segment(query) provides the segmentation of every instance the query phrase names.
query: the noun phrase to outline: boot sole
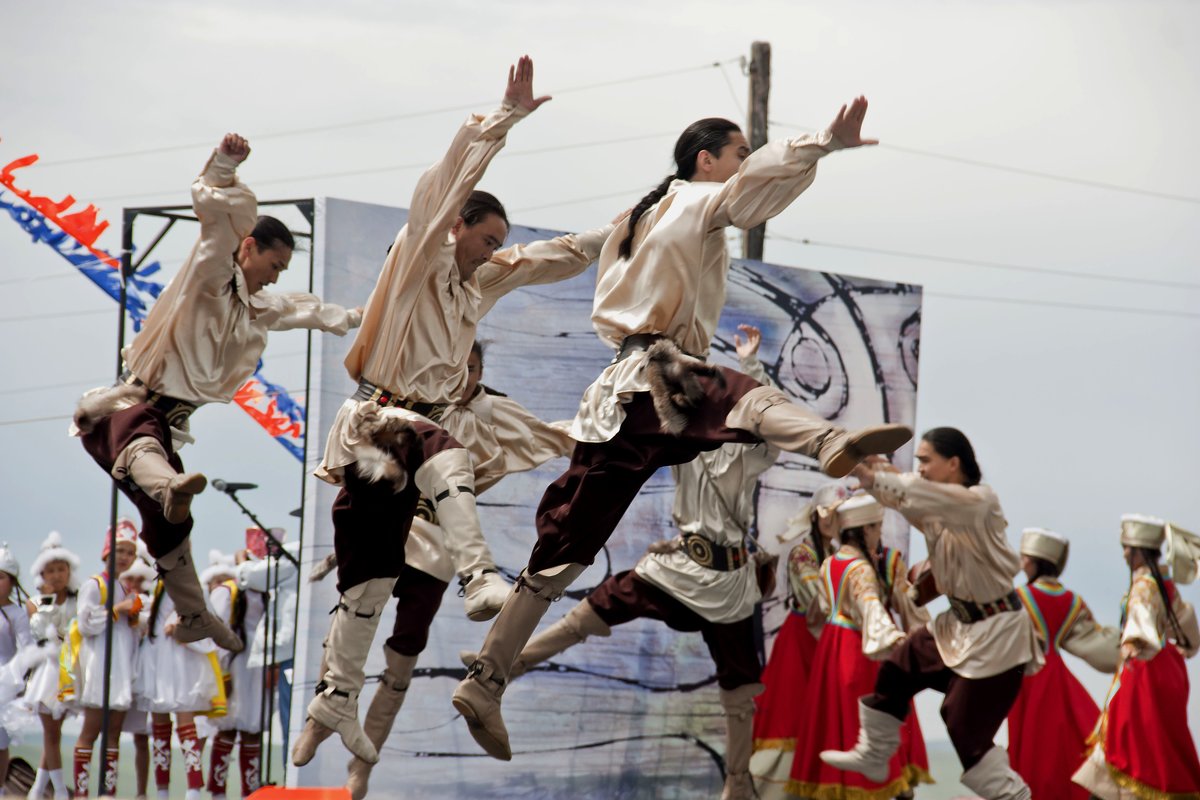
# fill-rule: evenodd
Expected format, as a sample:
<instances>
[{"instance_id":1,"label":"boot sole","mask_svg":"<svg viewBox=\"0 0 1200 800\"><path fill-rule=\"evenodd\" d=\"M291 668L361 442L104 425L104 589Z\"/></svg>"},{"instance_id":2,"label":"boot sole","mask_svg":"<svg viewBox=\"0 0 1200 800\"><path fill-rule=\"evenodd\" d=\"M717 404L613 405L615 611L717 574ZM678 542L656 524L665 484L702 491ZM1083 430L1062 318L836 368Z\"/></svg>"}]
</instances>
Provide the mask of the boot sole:
<instances>
[{"instance_id":1,"label":"boot sole","mask_svg":"<svg viewBox=\"0 0 1200 800\"><path fill-rule=\"evenodd\" d=\"M478 622L490 620L499 614L501 608L485 607L485 608L472 611L466 614L470 620Z\"/></svg>"},{"instance_id":2,"label":"boot sole","mask_svg":"<svg viewBox=\"0 0 1200 800\"><path fill-rule=\"evenodd\" d=\"M194 473L186 476L186 479L168 489L170 500L163 508L164 516L170 524L182 524L190 515L190 505L192 497L204 491L207 486L207 479L203 474Z\"/></svg>"},{"instance_id":3,"label":"boot sole","mask_svg":"<svg viewBox=\"0 0 1200 800\"><path fill-rule=\"evenodd\" d=\"M866 456L888 454L894 452L912 439L913 431L905 426L889 425L864 432L858 436L850 439L845 449L826 465L824 472L830 477L839 478L847 476Z\"/></svg>"},{"instance_id":4,"label":"boot sole","mask_svg":"<svg viewBox=\"0 0 1200 800\"><path fill-rule=\"evenodd\" d=\"M469 731L477 743L490 756L501 761L508 761L512 759L511 749L486 731L488 730L483 726L473 708L465 701L455 696L452 701L454 707L462 716L467 723Z\"/></svg>"}]
</instances>

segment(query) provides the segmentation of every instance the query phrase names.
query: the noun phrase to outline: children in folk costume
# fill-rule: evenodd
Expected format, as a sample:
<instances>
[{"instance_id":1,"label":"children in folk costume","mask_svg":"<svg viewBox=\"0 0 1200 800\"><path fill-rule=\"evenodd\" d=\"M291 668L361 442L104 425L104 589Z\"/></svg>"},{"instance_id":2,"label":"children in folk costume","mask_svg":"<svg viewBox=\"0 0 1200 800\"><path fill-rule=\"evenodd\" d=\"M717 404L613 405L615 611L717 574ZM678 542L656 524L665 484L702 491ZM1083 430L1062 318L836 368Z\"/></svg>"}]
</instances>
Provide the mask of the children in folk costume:
<instances>
[{"instance_id":1,"label":"children in folk costume","mask_svg":"<svg viewBox=\"0 0 1200 800\"><path fill-rule=\"evenodd\" d=\"M704 364L725 298L729 260L726 227L752 227L780 213L813 182L817 161L831 151L873 143L860 137L866 100L858 97L823 134L770 143L752 154L738 126L726 120L704 119L686 129L674 148L677 171L641 200L607 240L601 252L592 318L598 336L616 351L614 360L585 392L570 432L577 442L568 471L546 490L537 513L538 540L525 570L489 632L478 659L454 694L454 703L478 744L493 757L508 760L512 755L499 703L516 659L551 603L592 563L643 484L659 467L688 462L704 451L729 442L768 444L818 459L824 472L839 478L867 454L893 451L912 437L909 429L891 424L850 433L792 402L784 393L733 370Z\"/></svg>"},{"instance_id":2,"label":"children in folk costume","mask_svg":"<svg viewBox=\"0 0 1200 800\"><path fill-rule=\"evenodd\" d=\"M293 236L279 219L258 215L255 194L237 179L236 168L251 153L246 139L232 133L225 136L192 186L193 209L200 224L200 238L179 273L171 280L149 312L142 330L123 353L126 370L117 386L91 390L80 401L71 433L81 436L85 449L136 505L142 517L142 533L180 618L174 636L184 643L211 637L228 650L241 648L229 630L209 614L191 555L191 498L207 486L204 475L185 471L176 449L190 439L188 417L205 403L228 403L256 369L270 330L305 328L344 334L361 320L360 312L326 304L309 293L272 293L265 291L288 266L294 246Z\"/></svg>"},{"instance_id":3,"label":"children in folk costume","mask_svg":"<svg viewBox=\"0 0 1200 800\"><path fill-rule=\"evenodd\" d=\"M131 566L120 575L120 579L131 596L136 596L140 610L138 624L138 641L133 670L133 701L123 720L122 733L130 734L134 742L135 754L135 783L137 800L146 800L148 786L151 756L150 747L151 726L149 721L150 711L148 701L139 691L139 678L141 655L141 644L145 639L152 600L151 595L156 578L149 554L143 541L139 539L137 543L137 556Z\"/></svg>"},{"instance_id":4,"label":"children in folk costume","mask_svg":"<svg viewBox=\"0 0 1200 800\"><path fill-rule=\"evenodd\" d=\"M833 482L820 487L799 515L791 520L789 530L779 537L782 544L801 536L801 541L790 549L786 565L788 584L787 615L773 642L761 679L765 690L755 698L756 708L753 727L754 749L749 766L760 800L783 800L791 771L797 733L803 710L803 701L825 616L820 607L821 563L837 549L834 543L837 533L836 506L850 494L843 482Z\"/></svg>"},{"instance_id":5,"label":"children in folk costume","mask_svg":"<svg viewBox=\"0 0 1200 800\"><path fill-rule=\"evenodd\" d=\"M397 598L393 631L383 647L386 667L363 721L363 729L377 751L388 737L404 699L419 655L427 645L430 627L456 571L453 553L446 547L447 537L423 499L405 545L405 565L392 593ZM515 401L483 385L484 356L481 344L475 341L468 362L468 380L463 401L449 406L440 420L445 430L470 451L477 494L484 492L507 474L531 470L552 458L569 454L574 442L561 426L545 423ZM346 786L354 800L365 797L372 765L356 756L349 762ZM458 579L465 592L467 579Z\"/></svg>"},{"instance_id":6,"label":"children in folk costume","mask_svg":"<svg viewBox=\"0 0 1200 800\"><path fill-rule=\"evenodd\" d=\"M1008 716L1009 759L1013 769L1025 779L1034 798L1061 798L1065 800L1087 800L1089 794L1070 779L1087 754L1089 739L1101 710L1063 660L1060 650L1077 656L1099 671L1111 673L1116 669L1119 652L1119 630L1098 625L1082 598L1064 587L1058 579L1066 565L1069 548L1068 540L1052 531L1030 527L1022 532L1020 548L1021 564L1029 583L1016 590L1044 646L1046 663L1041 671L1025 677L1020 693Z\"/></svg>"},{"instance_id":7,"label":"children in folk costume","mask_svg":"<svg viewBox=\"0 0 1200 800\"><path fill-rule=\"evenodd\" d=\"M263 706L263 667L261 662L256 666L250 666L250 649L243 649L236 653L224 652L221 657L223 671L228 677L228 712L214 721L218 731L212 742L208 791L215 797L224 797L227 790L228 773L234 747L238 746L238 763L243 797L260 787L262 710ZM236 556L231 558L214 551L210 554L211 566L203 573L203 579L211 588L210 598L214 614L229 625L245 641L251 641L265 613L266 596L263 592L246 590L236 581Z\"/></svg>"},{"instance_id":8,"label":"children in folk costume","mask_svg":"<svg viewBox=\"0 0 1200 800\"><path fill-rule=\"evenodd\" d=\"M511 667L510 678L519 677L535 665L593 636L610 636L612 627L641 618L659 619L677 631L700 631L715 663L720 701L726 720L725 779L722 800L747 800L755 795L749 772L755 696L763 690L759 680L762 669L755 640L754 610L763 597L758 571L764 561L747 551L746 540L755 512L754 490L760 476L776 462L779 449L763 441L729 443L670 468L676 484L672 516L681 535L653 546L634 568L609 577L563 617L526 643ZM745 341L735 334L735 344L742 372L765 385L773 385L757 357L762 332L750 325L740 325ZM476 653L463 653L464 663L471 664L478 657ZM764 569L774 570L773 560Z\"/></svg>"},{"instance_id":9,"label":"children in folk costume","mask_svg":"<svg viewBox=\"0 0 1200 800\"><path fill-rule=\"evenodd\" d=\"M534 98L532 61L524 56L511 71L503 104L488 116L472 116L457 134L445 156L418 180L407 219L390 251L365 310L364 323L346 359L347 369L360 388L342 407L331 428L317 476L342 487L333 508L340 597L326 642L326 663L302 733L293 747L293 764L309 762L321 742L336 731L351 753L372 764L378 754L358 723L357 702L364 680L363 667L382 611L404 566L405 540L420 494L430 500L461 578L466 578L465 603L469 617L484 620L497 613L511 587L500 577L479 526L470 454L439 423L446 406L461 399L467 380L466 364L479 320L502 295L520 286L566 279L582 272L597 254L609 228L497 251L509 232L504 208L492 195L474 190L491 160L504 146L508 130L549 98Z\"/></svg>"},{"instance_id":10,"label":"children in folk costume","mask_svg":"<svg viewBox=\"0 0 1200 800\"><path fill-rule=\"evenodd\" d=\"M73 789L75 798L88 796L92 748L102 726L107 613L106 605L108 573L104 571L91 577L82 584L78 597L76 621L67 635L62 654L63 671L60 675L60 698L72 700L83 712L83 725L75 746ZM114 581L111 672L109 704L108 751L102 754L101 794L114 795L116 790L120 735L126 711L132 706L134 669L142 604L139 596L128 590L121 580ZM118 523L116 533L116 562L118 575L129 569L136 559L138 532L132 521L122 518ZM111 531L105 535L101 561L108 562Z\"/></svg>"},{"instance_id":11,"label":"children in folk costume","mask_svg":"<svg viewBox=\"0 0 1200 800\"><path fill-rule=\"evenodd\" d=\"M840 548L821 565L821 590L817 596L826 620L801 706L801 721L796 730L796 745L788 793L820 800L884 800L912 791L919 782L931 782L923 738L915 714L910 712L900 728L900 745L890 759L882 779L834 768L820 760L821 751L851 747L858 736L857 712L858 698L873 689L881 663L905 637L905 631L916 631L929 622L929 614L910 599L906 567L898 551L880 549L884 508L870 495L856 495L839 504L836 510ZM901 627L897 625L892 613L899 615Z\"/></svg>"},{"instance_id":12,"label":"children in folk costume","mask_svg":"<svg viewBox=\"0 0 1200 800\"><path fill-rule=\"evenodd\" d=\"M1179 596L1178 586L1195 581L1200 550L1200 538L1156 517L1128 514L1122 518L1120 539L1131 574L1130 589L1122 603L1121 664L1094 737L1093 750L1072 779L1101 800L1200 800L1200 765L1187 717L1189 685L1184 659L1194 656L1200 648L1200 629L1193 606ZM1159 562L1165 554L1169 569Z\"/></svg>"},{"instance_id":13,"label":"children in folk costume","mask_svg":"<svg viewBox=\"0 0 1200 800\"><path fill-rule=\"evenodd\" d=\"M59 699L59 650L76 614L80 562L78 556L64 546L61 534L54 530L44 541L30 569L40 594L29 601L30 629L35 642L49 644L53 656L41 659L29 679L24 698L25 705L39 717L43 731L41 756L29 797L41 799L48 785L52 787L55 798L68 798L68 788L62 770L61 737L63 719L69 711L68 705Z\"/></svg>"},{"instance_id":14,"label":"children in folk costume","mask_svg":"<svg viewBox=\"0 0 1200 800\"><path fill-rule=\"evenodd\" d=\"M873 693L859 699L859 739L851 751L824 751L822 761L839 769L858 772L875 781L883 781L900 740L902 722L910 715L912 697L929 687L946 694L940 711L964 771L961 782L987 800L1029 800L1029 788L1010 766L1005 751L994 744L994 737L1020 691L1024 673L1036 671L1043 663L1041 647L1012 583L1021 562L1005 540L1006 521L995 492L981 482L982 474L968 438L955 428L934 428L925 434L917 447L918 474L900 474L885 463L864 464L853 472L864 488L885 506L898 510L926 537L932 574L938 588L949 597L951 608L897 644L880 668Z\"/></svg>"},{"instance_id":15,"label":"children in folk costume","mask_svg":"<svg viewBox=\"0 0 1200 800\"><path fill-rule=\"evenodd\" d=\"M21 650L33 647L35 643L30 628L28 613L23 603L19 581L20 564L6 542L0 545L0 666L6 665L15 659ZM0 779L8 775L10 734L0 718ZM0 705L7 707L13 698L0 698Z\"/></svg>"},{"instance_id":16,"label":"children in folk costume","mask_svg":"<svg viewBox=\"0 0 1200 800\"><path fill-rule=\"evenodd\" d=\"M172 757L171 738L173 725L171 715L175 715L175 732L184 761L188 800L197 800L204 785L202 757L203 743L196 730L195 717L214 711L214 698L223 697L220 666L217 661L216 648L211 639L183 644L171 637L179 621L170 597L165 591L161 580L152 581L146 630L138 655L138 676L134 686L140 705L150 711L152 762L157 793L161 799L169 796Z\"/></svg>"}]
</instances>

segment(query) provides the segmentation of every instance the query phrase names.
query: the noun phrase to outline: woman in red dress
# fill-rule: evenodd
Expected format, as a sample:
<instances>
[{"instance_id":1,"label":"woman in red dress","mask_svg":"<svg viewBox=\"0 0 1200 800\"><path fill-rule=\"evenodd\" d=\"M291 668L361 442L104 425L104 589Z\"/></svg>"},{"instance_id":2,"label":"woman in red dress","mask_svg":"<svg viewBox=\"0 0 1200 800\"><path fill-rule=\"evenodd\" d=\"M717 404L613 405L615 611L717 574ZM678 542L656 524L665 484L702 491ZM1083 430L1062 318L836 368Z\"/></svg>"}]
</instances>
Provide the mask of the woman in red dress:
<instances>
[{"instance_id":1,"label":"woman in red dress","mask_svg":"<svg viewBox=\"0 0 1200 800\"><path fill-rule=\"evenodd\" d=\"M1087 756L1087 741L1100 715L1100 708L1068 668L1059 651L1064 650L1084 660L1097 670L1113 674L1118 663L1119 633L1115 628L1099 626L1081 597L1063 587L1058 578L1066 564L1069 548L1066 539L1051 531L1034 528L1023 530L1020 551L1022 568L1030 582L1016 590L1046 650L1044 669L1024 678L1021 691L1008 716L1010 765L1026 780L1034 798L1061 798L1065 800L1087 800L1089 792L1071 782L1071 776Z\"/></svg>"},{"instance_id":2,"label":"woman in red dress","mask_svg":"<svg viewBox=\"0 0 1200 800\"><path fill-rule=\"evenodd\" d=\"M884 509L874 498L863 494L846 500L837 509L840 549L821 565L822 583L821 606L828 616L817 649L803 704L802 720L796 731L796 745L788 791L797 796L822 800L883 800L911 791L919 782L931 782L923 739L915 713L910 713L901 728L901 745L890 760L887 777L877 783L856 772L841 771L824 763L819 756L822 751L851 749L859 734L858 698L873 691L881 660L905 637L904 631L927 624L930 616L908 598L907 569L898 552L879 550ZM892 617L893 609L901 615L903 631Z\"/></svg>"},{"instance_id":3,"label":"woman in red dress","mask_svg":"<svg viewBox=\"0 0 1200 800\"><path fill-rule=\"evenodd\" d=\"M766 689L755 698L754 749L750 767L760 800L780 800L786 796L786 786L791 769L803 699L824 618L819 605L821 562L836 549L832 544L837 532L836 505L849 495L843 483L830 483L818 489L800 515L792 520L789 531L778 538L785 542L800 536L801 541L791 549L786 565L789 585L788 614L772 645L769 659L760 680Z\"/></svg>"},{"instance_id":4,"label":"woman in red dress","mask_svg":"<svg viewBox=\"0 0 1200 800\"><path fill-rule=\"evenodd\" d=\"M1121 666L1095 735L1093 750L1072 779L1102 800L1164 800L1200 800L1200 765L1187 720L1188 680L1184 660L1200 650L1200 631L1193 607L1179 596L1175 585L1189 583L1196 578L1200 538L1160 519L1138 515L1122 517L1121 541L1131 573L1131 585L1122 607ZM1164 541L1167 547L1171 578L1165 577L1160 561Z\"/></svg>"}]
</instances>

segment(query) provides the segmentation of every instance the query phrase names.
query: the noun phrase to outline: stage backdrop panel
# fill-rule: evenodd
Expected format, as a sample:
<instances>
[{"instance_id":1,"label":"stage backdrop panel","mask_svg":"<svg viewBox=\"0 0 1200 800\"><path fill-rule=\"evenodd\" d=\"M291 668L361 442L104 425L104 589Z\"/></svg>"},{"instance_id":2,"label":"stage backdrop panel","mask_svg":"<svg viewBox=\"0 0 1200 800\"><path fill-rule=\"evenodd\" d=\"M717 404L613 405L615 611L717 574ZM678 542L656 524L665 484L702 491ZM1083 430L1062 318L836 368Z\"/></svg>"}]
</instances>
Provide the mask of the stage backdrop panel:
<instances>
[{"instance_id":1,"label":"stage backdrop panel","mask_svg":"<svg viewBox=\"0 0 1200 800\"><path fill-rule=\"evenodd\" d=\"M451 691L464 674L458 651L480 647L488 623L470 623L453 588L446 595L402 709L372 779L372 787L390 797L476 798L498 794L514 798L707 798L719 793L725 737L713 666L699 634L679 634L651 620L618 627L611 637L592 639L512 684L503 701L515 757L507 764L483 756L450 704ZM760 358L786 392L846 427L883 422L914 424L921 306L920 288L755 262L736 261L731 271L727 306L713 344L712 361L735 366L732 339L738 323L752 323L764 330ZM583 391L614 355L593 334L590 322L595 266L571 281L517 291L502 300L478 329L486 348L484 381L550 421L571 418ZM367 300L388 246L405 219L404 210L333 199L317 200L317 291L333 302L359 306ZM664 469L647 484L602 554L547 616L544 625L557 619L609 575L632 567L651 542L675 535L671 523L672 481ZM525 564L534 541L534 512L542 491L566 466L561 459L533 472L510 476L479 498L481 521L499 565L512 578ZM774 552L787 550L776 538L824 478L810 459L785 454L759 484L757 530L762 546ZM302 726L335 596L333 576L318 584L302 583L292 737ZM310 469L316 465L336 409L353 389L341 361L352 340L320 336L320 360L313 364L313 393L310 399ZM307 491L304 561L309 565L332 549L330 510L336 489L310 477ZM288 772L292 785L335 785L344 782L347 754L335 737L324 745L310 766ZM365 672L374 677L384 670L382 649L396 612L387 609ZM785 613L779 597L765 603L767 648ZM557 232L516 226L509 243L553 237ZM890 542L906 548L908 528L892 519ZM378 681L371 676L359 703L364 714ZM901 465L911 464L911 445L897 456Z\"/></svg>"}]
</instances>

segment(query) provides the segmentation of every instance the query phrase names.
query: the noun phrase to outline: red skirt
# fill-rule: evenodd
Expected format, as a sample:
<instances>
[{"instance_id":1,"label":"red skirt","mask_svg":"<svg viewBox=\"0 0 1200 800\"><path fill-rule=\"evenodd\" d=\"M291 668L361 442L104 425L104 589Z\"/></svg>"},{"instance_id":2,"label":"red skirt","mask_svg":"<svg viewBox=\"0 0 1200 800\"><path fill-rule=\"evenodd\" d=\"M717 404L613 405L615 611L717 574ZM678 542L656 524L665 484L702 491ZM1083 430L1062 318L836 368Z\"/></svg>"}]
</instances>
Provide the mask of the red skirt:
<instances>
[{"instance_id":1,"label":"red skirt","mask_svg":"<svg viewBox=\"0 0 1200 800\"><path fill-rule=\"evenodd\" d=\"M1125 664L1116 687L1108 703L1101 731L1104 754L1114 781L1140 797L1155 798L1163 794L1200 797L1200 765L1187 721L1188 680L1183 656L1173 645L1169 644L1149 662L1131 658Z\"/></svg>"},{"instance_id":2,"label":"red skirt","mask_svg":"<svg viewBox=\"0 0 1200 800\"><path fill-rule=\"evenodd\" d=\"M789 612L775 640L766 666L760 678L766 689L755 698L756 708L753 731L754 747L751 769L762 797L782 796L788 778L809 675L817 648L817 639L809 632L805 614Z\"/></svg>"},{"instance_id":3,"label":"red skirt","mask_svg":"<svg viewBox=\"0 0 1200 800\"><path fill-rule=\"evenodd\" d=\"M1034 798L1061 798L1065 800L1087 800L1089 792L1071 781L1071 776L1087 757L1088 743L1101 710L1079 681L1074 677L1057 651L1046 654L1046 664L1038 673L1024 678L1021 691L1008 716L1009 757L1011 766L1022 776L1030 787Z\"/></svg>"},{"instance_id":4,"label":"red skirt","mask_svg":"<svg viewBox=\"0 0 1200 800\"><path fill-rule=\"evenodd\" d=\"M818 756L824 750L851 750L856 743L859 730L858 698L873 693L880 663L867 659L862 653L861 634L856 630L831 624L822 633L804 701L803 718L797 732L796 747L788 790L792 794L819 800L886 800L923 782L933 783L928 771L928 758L916 714L912 707L901 729L901 745L891 760L887 781L875 784L859 773L840 771L825 764Z\"/></svg>"}]
</instances>

